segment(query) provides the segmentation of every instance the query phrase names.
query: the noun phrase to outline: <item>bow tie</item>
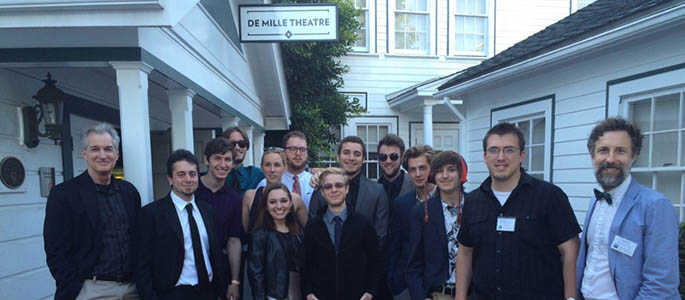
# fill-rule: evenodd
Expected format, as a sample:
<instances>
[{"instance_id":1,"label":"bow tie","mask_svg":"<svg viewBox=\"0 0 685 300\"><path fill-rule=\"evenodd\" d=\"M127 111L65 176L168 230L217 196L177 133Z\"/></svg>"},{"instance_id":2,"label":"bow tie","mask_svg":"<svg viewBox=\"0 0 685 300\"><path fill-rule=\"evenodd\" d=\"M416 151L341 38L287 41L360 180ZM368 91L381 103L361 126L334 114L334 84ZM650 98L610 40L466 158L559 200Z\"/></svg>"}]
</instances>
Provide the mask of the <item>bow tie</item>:
<instances>
[{"instance_id":1,"label":"bow tie","mask_svg":"<svg viewBox=\"0 0 685 300\"><path fill-rule=\"evenodd\" d=\"M602 192L596 189L594 189L594 193L597 200L599 201L604 200L610 205L612 204L612 199L610 194L608 193Z\"/></svg>"}]
</instances>

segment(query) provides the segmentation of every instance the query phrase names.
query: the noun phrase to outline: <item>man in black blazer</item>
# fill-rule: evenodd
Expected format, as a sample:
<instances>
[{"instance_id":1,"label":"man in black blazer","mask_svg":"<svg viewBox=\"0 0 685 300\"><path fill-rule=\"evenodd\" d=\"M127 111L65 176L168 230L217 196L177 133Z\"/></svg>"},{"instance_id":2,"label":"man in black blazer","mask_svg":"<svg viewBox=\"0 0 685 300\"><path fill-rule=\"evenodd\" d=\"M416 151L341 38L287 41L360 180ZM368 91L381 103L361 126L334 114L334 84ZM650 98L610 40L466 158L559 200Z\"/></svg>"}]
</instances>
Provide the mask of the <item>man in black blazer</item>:
<instances>
[{"instance_id":1,"label":"man in black blazer","mask_svg":"<svg viewBox=\"0 0 685 300\"><path fill-rule=\"evenodd\" d=\"M189 299L208 300L225 299L227 292L227 280L223 271L226 263L225 255L221 251L221 240L216 233L214 215L211 205L203 201L196 201L194 193L198 185L198 161L192 153L181 149L173 152L167 161L167 174L172 190L166 197L144 206L140 213L136 252L136 283L141 300L178 300Z\"/></svg>"},{"instance_id":2,"label":"man in black blazer","mask_svg":"<svg viewBox=\"0 0 685 300\"><path fill-rule=\"evenodd\" d=\"M137 292L132 282L133 264L132 242L141 201L139 194L135 187L128 182L116 179L111 175L119 156L119 136L112 126L105 123L101 123L87 129L82 138L83 144L81 153L87 164L87 170L75 178L66 181L56 186L51 190L47 201L44 225L44 243L48 267L56 282L56 289L54 300L88 299L103 297L111 299L137 298ZM99 292L86 295L84 290L93 285L97 281Z\"/></svg>"},{"instance_id":3,"label":"man in black blazer","mask_svg":"<svg viewBox=\"0 0 685 300\"><path fill-rule=\"evenodd\" d=\"M348 209L345 199L349 190L348 179L343 170L339 168L327 168L320 174L321 186L327 205L321 216L316 216L307 223L304 237L305 257L303 293L308 300L326 300L330 299L351 300L371 300L377 293L380 278L379 249L374 229L366 218Z\"/></svg>"},{"instance_id":4,"label":"man in black blazer","mask_svg":"<svg viewBox=\"0 0 685 300\"><path fill-rule=\"evenodd\" d=\"M464 198L463 183L466 182L467 168L464 159L454 151L442 151L431 161L431 173L438 187L438 192L432 197L413 208L410 223L409 248L409 261L406 270L406 280L412 300L433 299L455 299L455 273L457 250L457 237L461 223L461 214Z\"/></svg>"},{"instance_id":5,"label":"man in black blazer","mask_svg":"<svg viewBox=\"0 0 685 300\"><path fill-rule=\"evenodd\" d=\"M341 167L345 172L349 179L349 192L346 197L346 205L349 210L359 214L367 219L373 226L379 240L382 243L387 235L389 219L389 206L386 194L381 185L366 177L361 174L361 169L363 165L366 151L365 145L359 137L355 136L348 136L341 140L337 150L337 158ZM309 209L309 217L311 218L322 215L326 210L327 204L319 188L319 191L315 191L310 202Z\"/></svg>"}]
</instances>

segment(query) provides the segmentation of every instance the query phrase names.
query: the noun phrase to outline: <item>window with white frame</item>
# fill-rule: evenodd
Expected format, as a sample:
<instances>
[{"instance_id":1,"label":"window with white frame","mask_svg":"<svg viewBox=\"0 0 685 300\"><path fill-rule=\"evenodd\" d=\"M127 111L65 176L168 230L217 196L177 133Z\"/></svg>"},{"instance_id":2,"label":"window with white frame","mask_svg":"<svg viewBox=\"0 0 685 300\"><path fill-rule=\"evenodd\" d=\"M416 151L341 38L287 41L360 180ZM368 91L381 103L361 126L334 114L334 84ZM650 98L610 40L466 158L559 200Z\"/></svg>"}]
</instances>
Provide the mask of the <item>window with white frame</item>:
<instances>
[{"instance_id":1,"label":"window with white frame","mask_svg":"<svg viewBox=\"0 0 685 300\"><path fill-rule=\"evenodd\" d=\"M643 136L643 146L641 152L631 170L631 175L640 183L654 189L663 194L672 201L682 222L683 219L683 209L685 209L685 114L685 86L651 93L639 94L627 97L622 97L624 117L630 120L641 129Z\"/></svg>"},{"instance_id":2,"label":"window with white frame","mask_svg":"<svg viewBox=\"0 0 685 300\"><path fill-rule=\"evenodd\" d=\"M354 7L360 11L356 18L361 25L360 30L356 32L357 38L353 47L353 51L363 52L369 50L369 15L368 0L354 0Z\"/></svg>"},{"instance_id":3,"label":"window with white frame","mask_svg":"<svg viewBox=\"0 0 685 300\"><path fill-rule=\"evenodd\" d=\"M420 54L428 54L430 47L430 21L431 17L429 6L430 0L395 0L390 3L394 4L394 12L393 23L394 33L391 37L391 43L395 51L399 53Z\"/></svg>"},{"instance_id":4,"label":"window with white frame","mask_svg":"<svg viewBox=\"0 0 685 300\"><path fill-rule=\"evenodd\" d=\"M388 124L357 124L356 129L356 135L362 139L366 146L365 160L361 172L368 178L373 179L377 179L380 177L381 173L380 167L378 163L378 155L377 151L378 143L389 131L390 127Z\"/></svg>"},{"instance_id":5,"label":"window with white frame","mask_svg":"<svg viewBox=\"0 0 685 300\"><path fill-rule=\"evenodd\" d=\"M537 178L550 181L551 177L551 144L552 146L551 135L552 103L553 99L550 97L538 100L533 102L496 109L492 111L492 125L503 122L508 122L513 124L519 128L523 134L525 142L525 156L521 165L526 171L530 175Z\"/></svg>"},{"instance_id":6,"label":"window with white frame","mask_svg":"<svg viewBox=\"0 0 685 300\"><path fill-rule=\"evenodd\" d=\"M452 44L453 49L452 53L456 55L487 55L488 33L488 0L456 0L455 7L453 14L453 24L452 29L454 41Z\"/></svg>"}]
</instances>

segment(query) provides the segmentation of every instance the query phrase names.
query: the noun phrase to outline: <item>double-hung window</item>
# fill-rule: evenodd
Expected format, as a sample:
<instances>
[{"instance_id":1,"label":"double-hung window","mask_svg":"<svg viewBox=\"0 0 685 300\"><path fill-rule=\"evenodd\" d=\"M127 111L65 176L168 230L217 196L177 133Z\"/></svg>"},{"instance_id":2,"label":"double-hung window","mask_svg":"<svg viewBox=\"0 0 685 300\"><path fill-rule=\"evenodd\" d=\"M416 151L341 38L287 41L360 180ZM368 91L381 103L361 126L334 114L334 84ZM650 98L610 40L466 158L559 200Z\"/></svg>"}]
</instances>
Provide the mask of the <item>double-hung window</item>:
<instances>
[{"instance_id":1,"label":"double-hung window","mask_svg":"<svg viewBox=\"0 0 685 300\"><path fill-rule=\"evenodd\" d=\"M455 7L453 14L453 33L452 54L457 55L480 55L485 56L488 52L488 32L489 28L488 11L488 0L456 0Z\"/></svg>"},{"instance_id":2,"label":"double-hung window","mask_svg":"<svg viewBox=\"0 0 685 300\"><path fill-rule=\"evenodd\" d=\"M354 7L360 11L356 18L361 25L360 29L356 32L357 38L353 47L353 51L360 52L367 52L369 49L370 31L368 0L354 0Z\"/></svg>"},{"instance_id":3,"label":"double-hung window","mask_svg":"<svg viewBox=\"0 0 685 300\"><path fill-rule=\"evenodd\" d=\"M430 23L429 0L391 0L395 4L394 11L394 40L393 45L395 52L401 53L418 54L428 54L430 46Z\"/></svg>"}]
</instances>

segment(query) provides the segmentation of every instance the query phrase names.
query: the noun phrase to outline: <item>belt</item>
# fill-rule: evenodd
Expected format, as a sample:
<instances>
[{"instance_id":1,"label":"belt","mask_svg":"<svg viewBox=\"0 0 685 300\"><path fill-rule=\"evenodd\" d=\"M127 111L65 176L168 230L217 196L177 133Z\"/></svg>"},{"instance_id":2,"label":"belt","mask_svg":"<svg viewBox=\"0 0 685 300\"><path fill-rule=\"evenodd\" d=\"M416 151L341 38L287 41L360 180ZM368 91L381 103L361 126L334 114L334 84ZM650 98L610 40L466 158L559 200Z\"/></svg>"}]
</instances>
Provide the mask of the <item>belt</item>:
<instances>
[{"instance_id":1,"label":"belt","mask_svg":"<svg viewBox=\"0 0 685 300\"><path fill-rule=\"evenodd\" d=\"M85 279L96 281L111 281L121 283L131 282L132 277L131 274L124 274L120 275L99 275L87 276Z\"/></svg>"},{"instance_id":2,"label":"belt","mask_svg":"<svg viewBox=\"0 0 685 300\"><path fill-rule=\"evenodd\" d=\"M441 293L445 295L449 295L454 296L456 295L456 290L455 285L451 284L447 284L432 289L432 292L436 292Z\"/></svg>"}]
</instances>

